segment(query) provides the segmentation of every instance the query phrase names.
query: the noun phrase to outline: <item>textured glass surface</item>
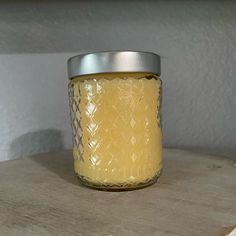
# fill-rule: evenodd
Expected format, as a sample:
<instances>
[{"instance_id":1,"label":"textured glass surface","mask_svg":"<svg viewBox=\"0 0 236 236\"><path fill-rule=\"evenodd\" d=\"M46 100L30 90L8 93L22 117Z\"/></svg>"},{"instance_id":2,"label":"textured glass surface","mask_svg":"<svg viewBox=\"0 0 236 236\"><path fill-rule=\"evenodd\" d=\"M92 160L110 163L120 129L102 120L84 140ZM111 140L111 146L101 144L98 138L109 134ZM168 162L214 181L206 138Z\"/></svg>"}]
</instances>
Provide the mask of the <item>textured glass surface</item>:
<instances>
[{"instance_id":1,"label":"textured glass surface","mask_svg":"<svg viewBox=\"0 0 236 236\"><path fill-rule=\"evenodd\" d=\"M126 189L144 186L154 182L159 175L162 167L161 120L160 114L161 98L161 81L157 76L134 73L122 73L120 74L110 74L83 76L72 80L69 85L69 90L74 146L73 150L74 160L74 168L76 173L82 182L93 187L108 189Z\"/></svg>"}]
</instances>

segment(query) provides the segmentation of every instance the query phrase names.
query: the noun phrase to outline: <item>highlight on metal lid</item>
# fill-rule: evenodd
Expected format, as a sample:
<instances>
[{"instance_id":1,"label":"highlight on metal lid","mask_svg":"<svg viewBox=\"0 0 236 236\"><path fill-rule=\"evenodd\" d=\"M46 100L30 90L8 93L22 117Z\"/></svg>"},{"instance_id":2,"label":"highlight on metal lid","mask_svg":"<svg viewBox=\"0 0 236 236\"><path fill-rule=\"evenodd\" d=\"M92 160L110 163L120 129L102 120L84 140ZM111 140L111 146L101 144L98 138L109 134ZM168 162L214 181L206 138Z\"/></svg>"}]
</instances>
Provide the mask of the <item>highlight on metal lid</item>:
<instances>
[{"instance_id":1,"label":"highlight on metal lid","mask_svg":"<svg viewBox=\"0 0 236 236\"><path fill-rule=\"evenodd\" d=\"M151 73L159 75L161 74L161 61L160 56L156 54L151 52L131 51L108 51L106 52L98 52L82 54L72 57L68 61L68 75L69 79L73 79L75 77L83 75L103 73L124 72L144 72Z\"/></svg>"}]
</instances>

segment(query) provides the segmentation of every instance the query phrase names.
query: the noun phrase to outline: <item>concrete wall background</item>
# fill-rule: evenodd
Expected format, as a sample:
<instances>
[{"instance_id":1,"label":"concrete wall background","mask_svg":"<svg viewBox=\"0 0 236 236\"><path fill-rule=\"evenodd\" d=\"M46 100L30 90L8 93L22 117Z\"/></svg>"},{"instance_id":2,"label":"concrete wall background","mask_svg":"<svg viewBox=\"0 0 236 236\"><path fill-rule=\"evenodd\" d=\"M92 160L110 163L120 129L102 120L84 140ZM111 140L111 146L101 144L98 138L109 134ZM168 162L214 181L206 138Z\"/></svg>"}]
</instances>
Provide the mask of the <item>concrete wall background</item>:
<instances>
[{"instance_id":1,"label":"concrete wall background","mask_svg":"<svg viewBox=\"0 0 236 236\"><path fill-rule=\"evenodd\" d=\"M236 151L236 13L236 1L183 1L179 0L171 1L68 1L53 0L55 1L2 1L0 9L0 76L1 80L0 93L0 160L12 159L36 153L59 150L71 147L71 135L67 95L66 64L67 58L78 53L89 51L123 49L152 51L162 55L162 77L164 85L163 118L164 145L170 147L178 147L202 149L227 154L235 155Z\"/></svg>"}]
</instances>

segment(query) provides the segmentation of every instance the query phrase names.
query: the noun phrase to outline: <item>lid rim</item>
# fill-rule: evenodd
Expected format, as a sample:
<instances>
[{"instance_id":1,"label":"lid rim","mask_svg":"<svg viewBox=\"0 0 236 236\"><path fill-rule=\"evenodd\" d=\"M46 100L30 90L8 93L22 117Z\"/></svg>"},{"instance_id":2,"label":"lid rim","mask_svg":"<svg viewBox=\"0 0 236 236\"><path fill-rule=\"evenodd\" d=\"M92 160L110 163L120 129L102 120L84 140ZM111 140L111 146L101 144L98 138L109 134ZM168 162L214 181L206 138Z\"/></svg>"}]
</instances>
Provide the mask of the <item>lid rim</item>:
<instances>
[{"instance_id":1,"label":"lid rim","mask_svg":"<svg viewBox=\"0 0 236 236\"><path fill-rule=\"evenodd\" d=\"M67 60L68 72L68 76L70 80L78 76L84 75L104 73L127 72L143 72L156 74L160 76L161 72L161 63L160 56L152 52L136 51L124 50L126 51L107 51L87 53L76 55L72 57Z\"/></svg>"}]
</instances>

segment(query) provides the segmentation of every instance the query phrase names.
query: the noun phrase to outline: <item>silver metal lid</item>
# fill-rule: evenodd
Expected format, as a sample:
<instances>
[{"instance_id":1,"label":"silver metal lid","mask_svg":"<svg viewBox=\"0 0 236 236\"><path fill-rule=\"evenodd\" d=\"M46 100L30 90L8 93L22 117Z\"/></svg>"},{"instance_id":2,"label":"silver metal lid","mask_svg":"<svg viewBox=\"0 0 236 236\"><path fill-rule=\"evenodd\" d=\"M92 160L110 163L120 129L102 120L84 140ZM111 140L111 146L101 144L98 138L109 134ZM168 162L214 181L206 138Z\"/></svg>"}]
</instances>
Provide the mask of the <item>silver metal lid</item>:
<instances>
[{"instance_id":1,"label":"silver metal lid","mask_svg":"<svg viewBox=\"0 0 236 236\"><path fill-rule=\"evenodd\" d=\"M68 61L68 73L69 79L73 79L75 77L82 75L94 74L101 73L124 72L146 72L155 74L160 75L161 73L161 67L160 56L156 54L150 52L128 51L109 51L107 52L98 52L85 54L81 54L70 58Z\"/></svg>"}]
</instances>

